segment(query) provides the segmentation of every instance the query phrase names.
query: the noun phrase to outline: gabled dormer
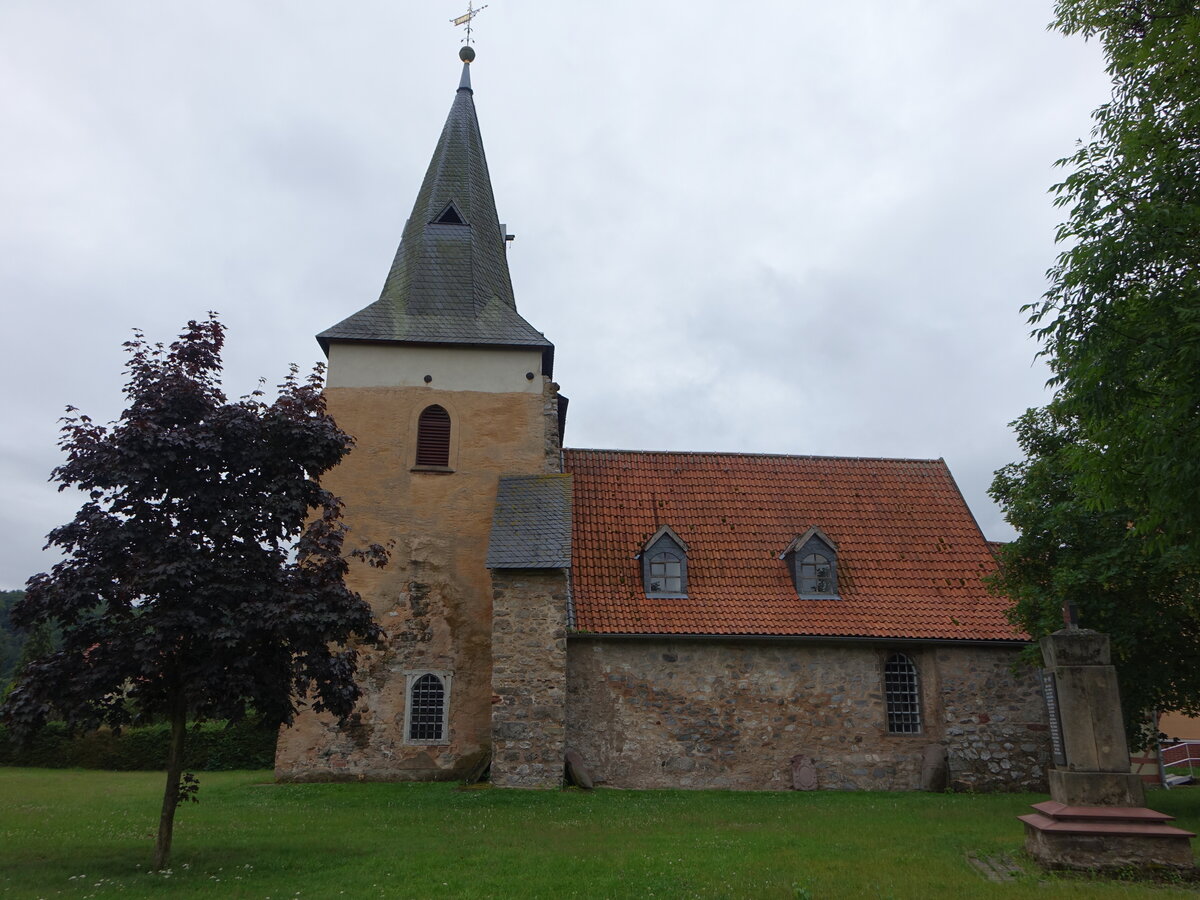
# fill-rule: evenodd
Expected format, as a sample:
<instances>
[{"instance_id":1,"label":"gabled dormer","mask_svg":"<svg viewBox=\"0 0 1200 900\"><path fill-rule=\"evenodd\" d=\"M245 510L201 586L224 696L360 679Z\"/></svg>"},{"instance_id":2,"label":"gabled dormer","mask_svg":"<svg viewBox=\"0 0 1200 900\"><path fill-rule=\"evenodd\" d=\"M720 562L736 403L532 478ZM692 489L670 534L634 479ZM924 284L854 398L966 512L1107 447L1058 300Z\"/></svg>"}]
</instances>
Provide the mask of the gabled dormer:
<instances>
[{"instance_id":1,"label":"gabled dormer","mask_svg":"<svg viewBox=\"0 0 1200 900\"><path fill-rule=\"evenodd\" d=\"M640 555L644 589L647 596L684 597L687 592L687 545L669 526L663 525L643 546Z\"/></svg>"},{"instance_id":2,"label":"gabled dormer","mask_svg":"<svg viewBox=\"0 0 1200 900\"><path fill-rule=\"evenodd\" d=\"M786 563L797 593L801 598L818 599L838 599L838 565L836 544L818 527L813 526L792 541L779 557Z\"/></svg>"}]
</instances>

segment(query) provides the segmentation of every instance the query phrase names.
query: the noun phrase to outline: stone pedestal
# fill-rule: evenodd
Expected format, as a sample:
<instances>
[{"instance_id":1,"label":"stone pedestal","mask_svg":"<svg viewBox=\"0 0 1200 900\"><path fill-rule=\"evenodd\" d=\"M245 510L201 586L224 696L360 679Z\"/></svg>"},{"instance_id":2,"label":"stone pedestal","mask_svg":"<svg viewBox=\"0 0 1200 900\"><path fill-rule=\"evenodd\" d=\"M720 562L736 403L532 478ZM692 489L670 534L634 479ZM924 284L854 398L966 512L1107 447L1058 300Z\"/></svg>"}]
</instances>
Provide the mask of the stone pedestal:
<instances>
[{"instance_id":1,"label":"stone pedestal","mask_svg":"<svg viewBox=\"0 0 1200 900\"><path fill-rule=\"evenodd\" d=\"M1142 780L1131 773L1115 670L1111 663L1108 636L1094 632L1064 629L1040 640L1045 665L1045 686L1056 767L1048 774L1052 800L1034 806L1035 812L1019 817L1026 827L1026 850L1041 863L1050 868L1107 869L1131 866L1192 868L1191 840L1193 834L1166 824L1172 818L1145 808Z\"/></svg>"}]
</instances>

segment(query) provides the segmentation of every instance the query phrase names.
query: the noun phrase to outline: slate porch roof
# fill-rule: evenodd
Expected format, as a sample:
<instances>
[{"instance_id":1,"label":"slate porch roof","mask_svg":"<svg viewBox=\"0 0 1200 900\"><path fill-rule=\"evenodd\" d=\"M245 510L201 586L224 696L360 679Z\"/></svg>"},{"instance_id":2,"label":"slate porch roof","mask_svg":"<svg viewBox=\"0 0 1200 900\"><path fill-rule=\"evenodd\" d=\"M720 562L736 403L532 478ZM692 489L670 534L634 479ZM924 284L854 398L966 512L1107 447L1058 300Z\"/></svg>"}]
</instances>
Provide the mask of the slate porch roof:
<instances>
[{"instance_id":1,"label":"slate porch roof","mask_svg":"<svg viewBox=\"0 0 1200 900\"><path fill-rule=\"evenodd\" d=\"M486 562L489 569L521 569L568 568L571 563L571 528L572 476L560 474L502 477L499 481Z\"/></svg>"},{"instance_id":2,"label":"slate porch roof","mask_svg":"<svg viewBox=\"0 0 1200 900\"><path fill-rule=\"evenodd\" d=\"M994 568L993 556L944 461L677 452L618 451L565 449L564 470L574 476L572 592L577 630L609 634L774 635L996 641L1026 640L1003 616L1008 601L989 595L980 578ZM815 524L837 545L839 600L799 599L780 554L794 538ZM687 598L646 598L636 554L661 525L670 525L689 546Z\"/></svg>"}]
</instances>

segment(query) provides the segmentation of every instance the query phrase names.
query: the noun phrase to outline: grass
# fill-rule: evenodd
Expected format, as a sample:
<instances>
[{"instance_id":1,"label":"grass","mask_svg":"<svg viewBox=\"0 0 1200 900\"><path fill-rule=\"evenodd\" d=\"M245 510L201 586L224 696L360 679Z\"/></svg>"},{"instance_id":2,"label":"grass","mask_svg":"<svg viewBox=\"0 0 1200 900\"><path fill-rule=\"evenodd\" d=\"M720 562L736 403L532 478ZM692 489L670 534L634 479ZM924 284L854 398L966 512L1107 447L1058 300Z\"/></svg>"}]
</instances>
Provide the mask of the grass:
<instances>
[{"instance_id":1,"label":"grass","mask_svg":"<svg viewBox=\"0 0 1200 900\"><path fill-rule=\"evenodd\" d=\"M161 774L0 768L0 895L7 897L214 897L251 898L490 897L971 898L1076 897L1080 898L1197 896L1187 887L1044 875L1023 857L1019 815L1041 797L1030 795L951 795L811 792L791 793L461 790L451 784L360 784L272 785L265 771L202 774L201 803L180 810L171 872L148 872L162 780ZM1200 788L1152 793L1151 805L1176 816L1181 826L1200 832ZM990 883L969 865L967 856L1011 855L1024 870L1012 883Z\"/></svg>"}]
</instances>

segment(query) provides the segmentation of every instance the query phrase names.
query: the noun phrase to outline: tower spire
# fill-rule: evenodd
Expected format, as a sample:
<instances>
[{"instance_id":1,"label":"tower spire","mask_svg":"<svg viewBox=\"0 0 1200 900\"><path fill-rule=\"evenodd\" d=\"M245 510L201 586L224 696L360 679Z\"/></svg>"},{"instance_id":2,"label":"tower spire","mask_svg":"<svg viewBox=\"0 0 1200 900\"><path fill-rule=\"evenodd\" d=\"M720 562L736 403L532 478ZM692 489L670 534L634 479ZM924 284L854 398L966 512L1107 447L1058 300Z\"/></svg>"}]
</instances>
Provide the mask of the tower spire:
<instances>
[{"instance_id":1,"label":"tower spire","mask_svg":"<svg viewBox=\"0 0 1200 900\"><path fill-rule=\"evenodd\" d=\"M498 219L468 72L476 51L468 45L459 50L464 67L452 105L404 230L400 244L378 300L317 336L325 352L333 341L363 341L377 343L445 344L543 348L544 370L548 375L554 346L517 313L506 256L505 237Z\"/></svg>"}]
</instances>

